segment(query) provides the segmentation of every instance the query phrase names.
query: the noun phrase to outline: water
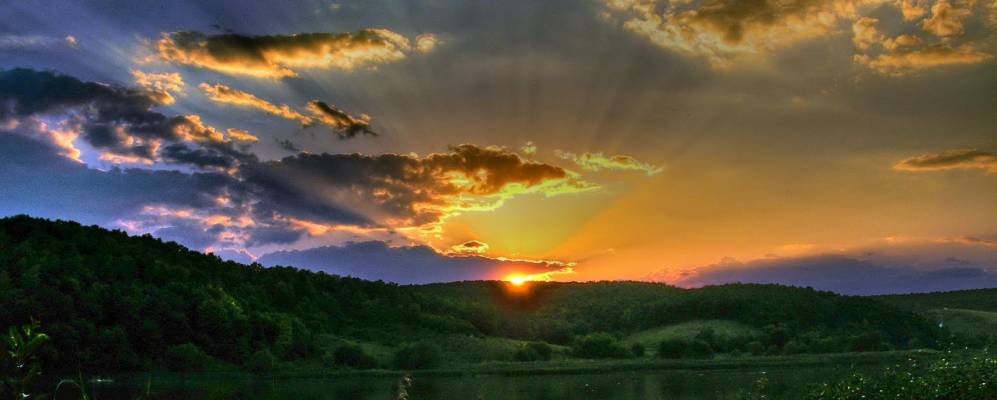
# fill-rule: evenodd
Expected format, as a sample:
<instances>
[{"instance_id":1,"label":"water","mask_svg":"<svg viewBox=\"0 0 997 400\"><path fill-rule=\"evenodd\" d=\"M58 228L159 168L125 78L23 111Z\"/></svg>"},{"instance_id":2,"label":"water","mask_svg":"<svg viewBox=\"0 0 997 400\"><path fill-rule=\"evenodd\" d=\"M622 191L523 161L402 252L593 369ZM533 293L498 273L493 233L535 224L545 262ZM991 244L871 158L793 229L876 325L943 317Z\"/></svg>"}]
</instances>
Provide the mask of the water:
<instances>
[{"instance_id":1,"label":"water","mask_svg":"<svg viewBox=\"0 0 997 400\"><path fill-rule=\"evenodd\" d=\"M755 388L761 377L769 382L770 392L781 398L798 399L809 385L849 373L848 368L817 367L767 370L661 371L628 371L580 374L525 376L480 375L476 376L414 376L408 392L410 400L520 400L635 399L639 400L662 399L688 400L695 399L724 399L740 390ZM148 384L151 395L143 399L182 399L205 400L209 399L338 400L389 400L397 398L399 378L362 376L296 379L273 379L223 378L196 375L185 379L154 377L94 386L92 397L96 400L132 400L144 395ZM72 398L60 395L57 400Z\"/></svg>"}]
</instances>

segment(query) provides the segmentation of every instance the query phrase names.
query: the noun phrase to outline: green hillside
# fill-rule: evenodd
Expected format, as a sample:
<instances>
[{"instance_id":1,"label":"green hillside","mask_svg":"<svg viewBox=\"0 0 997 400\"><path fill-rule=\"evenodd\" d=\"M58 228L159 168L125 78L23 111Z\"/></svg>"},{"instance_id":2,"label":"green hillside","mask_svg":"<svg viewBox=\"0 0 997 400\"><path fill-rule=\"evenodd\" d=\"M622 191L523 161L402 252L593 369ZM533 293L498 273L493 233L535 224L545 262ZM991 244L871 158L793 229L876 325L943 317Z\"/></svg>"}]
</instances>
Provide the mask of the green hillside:
<instances>
[{"instance_id":1,"label":"green hillside","mask_svg":"<svg viewBox=\"0 0 997 400\"><path fill-rule=\"evenodd\" d=\"M686 290L660 284L629 282L566 283L531 283L522 291L513 291L505 282L466 282L417 286L404 286L328 275L291 268L272 268L228 262L147 236L130 237L123 232L19 216L0 220L0 330L34 321L52 338L41 356L48 368L87 372L198 368L215 364L257 369L281 363L295 363L323 368L428 368L443 364L558 358L634 357L626 346L643 333L649 346L661 335L713 328L714 335L700 335L718 352L745 352L748 345L762 346L766 354L862 351L934 346L946 334L925 318L875 300L775 285L728 285ZM722 339L725 331L761 332L751 341Z\"/></svg>"},{"instance_id":2,"label":"green hillside","mask_svg":"<svg viewBox=\"0 0 997 400\"><path fill-rule=\"evenodd\" d=\"M947 308L997 312L997 288L987 289L965 290L959 291L880 296L875 297L878 299L905 309L920 312L935 309Z\"/></svg>"},{"instance_id":3,"label":"green hillside","mask_svg":"<svg viewBox=\"0 0 997 400\"><path fill-rule=\"evenodd\" d=\"M622 341L626 344L630 345L637 343L649 349L654 349L663 341L667 340L690 341L694 340L699 336L703 336L705 331L713 335L718 342L725 342L742 340L748 342L765 339L762 330L737 322L721 320L695 320L638 332L628 336Z\"/></svg>"}]
</instances>

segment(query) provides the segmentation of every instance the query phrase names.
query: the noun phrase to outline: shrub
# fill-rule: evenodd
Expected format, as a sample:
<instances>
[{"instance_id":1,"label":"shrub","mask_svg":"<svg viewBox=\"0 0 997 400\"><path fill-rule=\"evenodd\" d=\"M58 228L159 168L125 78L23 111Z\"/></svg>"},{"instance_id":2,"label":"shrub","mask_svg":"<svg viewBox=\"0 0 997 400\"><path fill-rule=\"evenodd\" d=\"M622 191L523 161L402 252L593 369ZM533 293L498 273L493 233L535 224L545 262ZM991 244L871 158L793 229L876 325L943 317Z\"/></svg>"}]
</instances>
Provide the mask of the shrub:
<instances>
[{"instance_id":1,"label":"shrub","mask_svg":"<svg viewBox=\"0 0 997 400\"><path fill-rule=\"evenodd\" d=\"M855 373L842 380L832 383L826 383L815 388L806 398L816 400L846 400L857 399L874 400L897 399L920 400L981 400L997 398L997 359L991 354L983 353L967 357L963 356L947 357L933 361L926 368L914 360L909 360L908 364L891 367L882 374L870 375Z\"/></svg>"},{"instance_id":2,"label":"shrub","mask_svg":"<svg viewBox=\"0 0 997 400\"><path fill-rule=\"evenodd\" d=\"M195 372L202 371L206 365L212 358L195 345L191 343L185 343L168 348L165 353L164 364L168 370L178 372Z\"/></svg>"},{"instance_id":3,"label":"shrub","mask_svg":"<svg viewBox=\"0 0 997 400\"><path fill-rule=\"evenodd\" d=\"M613 337L607 333L593 333L576 339L572 348L572 354L577 357L584 358L628 358L631 353Z\"/></svg>"},{"instance_id":4,"label":"shrub","mask_svg":"<svg viewBox=\"0 0 997 400\"><path fill-rule=\"evenodd\" d=\"M709 343L701 340L670 339L662 341L659 345L658 356L662 358L692 358L707 359L713 357L713 350Z\"/></svg>"},{"instance_id":5,"label":"shrub","mask_svg":"<svg viewBox=\"0 0 997 400\"><path fill-rule=\"evenodd\" d=\"M645 346L640 343L635 343L631 345L630 349L632 354L636 357L642 357L645 355L646 351Z\"/></svg>"},{"instance_id":6,"label":"shrub","mask_svg":"<svg viewBox=\"0 0 997 400\"><path fill-rule=\"evenodd\" d=\"M746 346L746 351L752 355L757 356L764 354L765 350L765 346L759 341L750 341Z\"/></svg>"},{"instance_id":7,"label":"shrub","mask_svg":"<svg viewBox=\"0 0 997 400\"><path fill-rule=\"evenodd\" d=\"M532 342L522 346L518 349L516 351L513 358L518 361L546 361L551 359L553 350L547 343L539 342Z\"/></svg>"},{"instance_id":8,"label":"shrub","mask_svg":"<svg viewBox=\"0 0 997 400\"><path fill-rule=\"evenodd\" d=\"M272 372L275 369L276 359L270 351L264 349L258 351L251 355L244 365L245 368L251 372L258 374L264 374Z\"/></svg>"},{"instance_id":9,"label":"shrub","mask_svg":"<svg viewBox=\"0 0 997 400\"><path fill-rule=\"evenodd\" d=\"M431 344L423 342L403 346L396 351L394 355L393 362L394 366L399 369L426 369L438 366L440 362L440 350L435 346Z\"/></svg>"},{"instance_id":10,"label":"shrub","mask_svg":"<svg viewBox=\"0 0 997 400\"><path fill-rule=\"evenodd\" d=\"M360 346L352 344L345 344L336 348L333 353L333 361L336 365L360 369L371 369L377 367L377 362L375 358L369 354Z\"/></svg>"}]
</instances>

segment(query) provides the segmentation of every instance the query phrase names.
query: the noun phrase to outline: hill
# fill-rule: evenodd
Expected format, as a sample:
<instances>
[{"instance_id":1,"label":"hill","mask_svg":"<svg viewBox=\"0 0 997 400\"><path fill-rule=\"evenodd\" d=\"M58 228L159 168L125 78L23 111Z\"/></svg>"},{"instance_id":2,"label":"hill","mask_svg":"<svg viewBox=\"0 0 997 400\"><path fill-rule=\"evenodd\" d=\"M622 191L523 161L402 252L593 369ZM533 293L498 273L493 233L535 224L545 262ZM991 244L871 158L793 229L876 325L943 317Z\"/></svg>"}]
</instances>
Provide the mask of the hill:
<instances>
[{"instance_id":1,"label":"hill","mask_svg":"<svg viewBox=\"0 0 997 400\"><path fill-rule=\"evenodd\" d=\"M935 309L948 308L993 312L997 312L997 288L986 289L964 290L957 291L878 296L875 299L906 309L919 312Z\"/></svg>"},{"instance_id":2,"label":"hill","mask_svg":"<svg viewBox=\"0 0 997 400\"><path fill-rule=\"evenodd\" d=\"M750 337L768 353L859 351L933 346L944 333L925 318L873 299L774 285L727 285L688 290L660 284L632 282L532 283L518 289L504 282L469 282L409 286L347 278L286 267L265 268L226 261L147 236L133 236L92 226L18 216L0 219L0 321L0 329L36 321L53 340L43 355L46 364L70 371L130 371L176 364L178 358L195 364L206 358L233 365L253 365L272 356L282 362L309 362L319 365L425 367L431 364L405 363L406 357L443 350L444 354L427 358L447 362L523 359L558 357L632 356L616 350L617 340L643 331L701 320L725 321L762 334ZM750 343L719 340L710 344L720 351L742 351ZM597 355L575 351L593 343L612 347L614 351ZM460 354L446 353L460 337Z\"/></svg>"}]
</instances>

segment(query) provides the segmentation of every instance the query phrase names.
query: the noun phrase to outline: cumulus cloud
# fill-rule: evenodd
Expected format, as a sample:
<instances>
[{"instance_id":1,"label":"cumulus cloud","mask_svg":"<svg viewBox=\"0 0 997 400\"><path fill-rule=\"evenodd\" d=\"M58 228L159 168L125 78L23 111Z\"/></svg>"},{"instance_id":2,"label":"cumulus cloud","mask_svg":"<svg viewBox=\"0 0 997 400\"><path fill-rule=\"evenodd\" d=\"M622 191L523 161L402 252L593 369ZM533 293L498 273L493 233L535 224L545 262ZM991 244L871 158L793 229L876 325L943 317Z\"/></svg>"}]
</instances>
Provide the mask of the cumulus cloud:
<instances>
[{"instance_id":1,"label":"cumulus cloud","mask_svg":"<svg viewBox=\"0 0 997 400\"><path fill-rule=\"evenodd\" d=\"M466 211L495 209L510 197L521 194L536 193L548 196L592 190L596 186L583 181L564 169L543 163L524 161L514 153L495 148L485 148L466 144L451 148L449 152L432 154L425 157L393 154L372 155L352 154L300 154L276 161L260 163L244 169L245 180L258 189L261 200L257 207L260 212L278 214L319 223L333 224L340 223L375 226L414 227L434 224L451 215Z\"/></svg>"},{"instance_id":2,"label":"cumulus cloud","mask_svg":"<svg viewBox=\"0 0 997 400\"><path fill-rule=\"evenodd\" d=\"M657 174L663 171L663 167L657 166L639 161L630 156L624 155L619 155L607 156L600 152L594 153L587 153L578 154L556 150L555 155L559 158L572 161L585 170L595 171L606 170L619 170L640 171L650 176Z\"/></svg>"},{"instance_id":3,"label":"cumulus cloud","mask_svg":"<svg viewBox=\"0 0 997 400\"><path fill-rule=\"evenodd\" d=\"M878 23L878 19L866 17L861 17L853 23L852 29L854 34L853 39L855 46L861 49L867 49L871 46L879 43L883 41L883 35L877 30L876 25Z\"/></svg>"},{"instance_id":4,"label":"cumulus cloud","mask_svg":"<svg viewBox=\"0 0 997 400\"><path fill-rule=\"evenodd\" d=\"M853 57L855 62L883 75L898 77L909 75L924 70L949 66L977 64L991 59L992 55L979 49L977 39L964 37L964 20L972 14L976 1L956 1L940 0L932 4L930 17L922 20L919 24L928 35L901 34L895 37L888 37L880 32L875 25L878 20L866 17L861 17L853 23L853 42L861 52ZM914 22L926 14L927 2L915 2L905 1L898 4L906 21Z\"/></svg>"},{"instance_id":5,"label":"cumulus cloud","mask_svg":"<svg viewBox=\"0 0 997 400\"><path fill-rule=\"evenodd\" d=\"M79 138L100 153L100 159L116 163L136 163L149 164L161 161L224 169L230 169L238 164L253 161L255 157L236 148L232 140L223 133L203 123L198 115L190 115L169 117L151 109L161 102L161 97L144 89L136 89L91 82L84 82L72 77L27 69L0 70L0 121L17 125L28 125L48 121L58 121L64 137Z\"/></svg>"},{"instance_id":6,"label":"cumulus cloud","mask_svg":"<svg viewBox=\"0 0 997 400\"><path fill-rule=\"evenodd\" d=\"M893 170L908 172L923 172L942 171L956 169L978 169L986 171L989 173L997 173L997 154L981 151L956 149L934 154L926 154L920 155L903 160L893 166Z\"/></svg>"},{"instance_id":7,"label":"cumulus cloud","mask_svg":"<svg viewBox=\"0 0 997 400\"><path fill-rule=\"evenodd\" d=\"M610 10L623 21L624 28L646 38L652 43L667 50L708 60L713 67L728 68L752 59L763 60L770 53L807 40L839 34L846 23L851 26L852 40L859 51L853 57L856 63L885 75L902 76L921 70L948 66L980 63L989 59L992 55L979 49L981 37L965 38L964 20L973 14L978 2L974 0L940 0L933 2L918 0L767 0L761 1L707 0L674 1L656 0L604 0ZM901 13L906 24L919 26L932 40L908 34L890 38L877 27L879 20L869 15L883 6L894 7Z\"/></svg>"},{"instance_id":8,"label":"cumulus cloud","mask_svg":"<svg viewBox=\"0 0 997 400\"><path fill-rule=\"evenodd\" d=\"M964 32L963 20L972 13L972 7L976 1L965 1L956 4L952 3L947 0L940 0L931 7L931 17L923 21L921 26L924 30L937 36L944 37L959 35Z\"/></svg>"},{"instance_id":9,"label":"cumulus cloud","mask_svg":"<svg viewBox=\"0 0 997 400\"><path fill-rule=\"evenodd\" d=\"M156 101L161 104L167 105L175 103L175 99L172 94L182 93L185 85L184 81L179 73L148 73L134 69L130 71L137 86L144 88L156 97Z\"/></svg>"},{"instance_id":10,"label":"cumulus cloud","mask_svg":"<svg viewBox=\"0 0 997 400\"><path fill-rule=\"evenodd\" d=\"M898 7L900 8L904 21L913 21L918 19L927 13L927 5L928 1L924 0L900 0L898 3Z\"/></svg>"},{"instance_id":11,"label":"cumulus cloud","mask_svg":"<svg viewBox=\"0 0 997 400\"><path fill-rule=\"evenodd\" d=\"M352 33L308 33L289 35L248 36L233 34L210 35L191 31L165 33L156 44L157 57L162 61L209 69L225 73L276 79L296 76L299 69L350 69L400 60L414 49L410 39L386 29L365 29Z\"/></svg>"},{"instance_id":12,"label":"cumulus cloud","mask_svg":"<svg viewBox=\"0 0 997 400\"><path fill-rule=\"evenodd\" d=\"M739 58L761 54L804 40L833 33L839 20L854 18L865 1L839 0L830 1L792 0L743 1L737 0L674 1L642 0L605 0L609 8L624 15L624 28L645 37L657 46L678 52L705 58L715 67L727 67Z\"/></svg>"}]
</instances>

